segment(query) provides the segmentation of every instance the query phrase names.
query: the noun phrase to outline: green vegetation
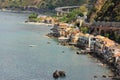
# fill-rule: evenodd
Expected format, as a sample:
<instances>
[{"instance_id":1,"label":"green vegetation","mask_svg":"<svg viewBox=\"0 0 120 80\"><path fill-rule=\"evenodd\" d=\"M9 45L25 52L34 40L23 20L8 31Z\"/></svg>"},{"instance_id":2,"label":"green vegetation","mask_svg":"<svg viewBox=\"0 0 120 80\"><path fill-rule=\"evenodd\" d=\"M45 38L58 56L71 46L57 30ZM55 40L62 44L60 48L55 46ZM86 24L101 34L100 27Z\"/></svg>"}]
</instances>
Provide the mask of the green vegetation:
<instances>
[{"instance_id":1,"label":"green vegetation","mask_svg":"<svg viewBox=\"0 0 120 80\"><path fill-rule=\"evenodd\" d=\"M107 0L93 0L93 4L92 5L89 9L88 16L88 20L87 18L88 22L94 22L94 20L97 15L97 14L102 8Z\"/></svg>"},{"instance_id":2,"label":"green vegetation","mask_svg":"<svg viewBox=\"0 0 120 80\"><path fill-rule=\"evenodd\" d=\"M109 38L110 36L110 34L108 33L104 36Z\"/></svg>"},{"instance_id":3,"label":"green vegetation","mask_svg":"<svg viewBox=\"0 0 120 80\"><path fill-rule=\"evenodd\" d=\"M54 9L55 7L66 6L73 6L77 5L75 6L82 4L86 2L88 0L44 0L44 4L43 2L42 7L46 7L50 9Z\"/></svg>"},{"instance_id":4,"label":"green vegetation","mask_svg":"<svg viewBox=\"0 0 120 80\"><path fill-rule=\"evenodd\" d=\"M30 13L29 20L29 21L36 22L38 21L37 16L38 18L38 14L34 13L32 13L31 15Z\"/></svg>"},{"instance_id":5,"label":"green vegetation","mask_svg":"<svg viewBox=\"0 0 120 80\"><path fill-rule=\"evenodd\" d=\"M100 11L98 13L96 19L96 21L113 21L120 22L120 0L108 0L104 5Z\"/></svg>"},{"instance_id":6,"label":"green vegetation","mask_svg":"<svg viewBox=\"0 0 120 80\"><path fill-rule=\"evenodd\" d=\"M96 12L97 10L98 9L94 7L90 10L93 12Z\"/></svg>"},{"instance_id":7,"label":"green vegetation","mask_svg":"<svg viewBox=\"0 0 120 80\"><path fill-rule=\"evenodd\" d=\"M92 22L93 19L95 19L95 21L101 21L116 22L120 22L120 0L95 0L95 4L94 2L93 6L90 11L88 15L88 21ZM100 34L107 37L119 43L120 43L120 36L119 32L115 33L112 31L109 32L105 34L106 33ZM100 4L96 4L96 2L100 2L98 1L103 1L101 2L106 1L105 3ZM100 6L101 6L101 8L97 7Z\"/></svg>"},{"instance_id":8,"label":"green vegetation","mask_svg":"<svg viewBox=\"0 0 120 80\"><path fill-rule=\"evenodd\" d=\"M83 17L85 12L87 12L87 10L86 6L82 5L82 7L81 5L79 9L76 9L72 10L72 11L61 18L60 19L61 22L70 22L75 21L78 16Z\"/></svg>"},{"instance_id":9,"label":"green vegetation","mask_svg":"<svg viewBox=\"0 0 120 80\"><path fill-rule=\"evenodd\" d=\"M77 16L79 16L83 17L84 16L83 11L82 13L80 9L76 9L72 10L72 11L61 18L60 19L61 22L71 22L76 20Z\"/></svg>"},{"instance_id":10,"label":"green vegetation","mask_svg":"<svg viewBox=\"0 0 120 80\"><path fill-rule=\"evenodd\" d=\"M119 43L120 43L120 36L119 32L109 31L111 32L108 32L104 35L107 37Z\"/></svg>"},{"instance_id":11,"label":"green vegetation","mask_svg":"<svg viewBox=\"0 0 120 80\"><path fill-rule=\"evenodd\" d=\"M86 0L0 0L0 7L7 7L5 6L10 7L26 7L30 6L40 8L50 9L54 9L55 7L66 6L73 6L77 5L75 6L80 5L86 3Z\"/></svg>"},{"instance_id":12,"label":"green vegetation","mask_svg":"<svg viewBox=\"0 0 120 80\"><path fill-rule=\"evenodd\" d=\"M85 5L81 5L83 6L80 6L80 11L83 12L87 12L88 11Z\"/></svg>"},{"instance_id":13,"label":"green vegetation","mask_svg":"<svg viewBox=\"0 0 120 80\"><path fill-rule=\"evenodd\" d=\"M90 22L94 21L95 18L95 21L111 21L120 22L120 0L94 0L95 4L94 2L92 9L91 7L89 14L88 15L88 21Z\"/></svg>"},{"instance_id":14,"label":"green vegetation","mask_svg":"<svg viewBox=\"0 0 120 80\"><path fill-rule=\"evenodd\" d=\"M38 14L34 13L32 13L31 15L30 13L29 19L36 18L37 18Z\"/></svg>"},{"instance_id":15,"label":"green vegetation","mask_svg":"<svg viewBox=\"0 0 120 80\"><path fill-rule=\"evenodd\" d=\"M88 33L88 28L86 27L80 27L80 30L84 33Z\"/></svg>"}]
</instances>

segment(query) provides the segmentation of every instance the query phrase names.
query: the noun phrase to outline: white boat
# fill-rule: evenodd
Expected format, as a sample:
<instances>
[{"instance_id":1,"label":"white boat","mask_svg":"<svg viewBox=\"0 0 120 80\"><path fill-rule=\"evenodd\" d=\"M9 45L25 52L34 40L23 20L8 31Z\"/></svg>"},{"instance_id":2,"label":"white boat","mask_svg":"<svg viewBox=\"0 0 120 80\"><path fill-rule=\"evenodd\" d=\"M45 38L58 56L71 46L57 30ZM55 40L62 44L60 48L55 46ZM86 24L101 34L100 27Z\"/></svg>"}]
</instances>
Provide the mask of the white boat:
<instances>
[{"instance_id":1,"label":"white boat","mask_svg":"<svg viewBox=\"0 0 120 80\"><path fill-rule=\"evenodd\" d=\"M37 45L29 45L29 47L35 47Z\"/></svg>"}]
</instances>

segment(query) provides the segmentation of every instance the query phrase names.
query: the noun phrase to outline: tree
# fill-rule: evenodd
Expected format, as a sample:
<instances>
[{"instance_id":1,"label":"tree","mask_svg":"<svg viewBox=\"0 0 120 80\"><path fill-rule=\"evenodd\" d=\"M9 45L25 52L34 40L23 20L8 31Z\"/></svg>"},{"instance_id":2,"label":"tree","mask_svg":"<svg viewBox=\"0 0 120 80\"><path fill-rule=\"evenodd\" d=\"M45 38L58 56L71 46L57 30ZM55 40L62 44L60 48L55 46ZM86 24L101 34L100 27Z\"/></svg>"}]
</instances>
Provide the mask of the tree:
<instances>
[{"instance_id":1,"label":"tree","mask_svg":"<svg viewBox=\"0 0 120 80\"><path fill-rule=\"evenodd\" d=\"M84 6L80 6L80 11L83 12L87 12L87 8Z\"/></svg>"},{"instance_id":2,"label":"tree","mask_svg":"<svg viewBox=\"0 0 120 80\"><path fill-rule=\"evenodd\" d=\"M38 18L38 14L34 13L32 13L31 15L30 13L29 20L31 22L37 22L38 21L37 16Z\"/></svg>"},{"instance_id":3,"label":"tree","mask_svg":"<svg viewBox=\"0 0 120 80\"><path fill-rule=\"evenodd\" d=\"M88 28L86 27L80 27L80 29L83 33L87 33L88 32Z\"/></svg>"},{"instance_id":4,"label":"tree","mask_svg":"<svg viewBox=\"0 0 120 80\"><path fill-rule=\"evenodd\" d=\"M37 18L38 14L34 13L32 13L31 15L30 13L29 19L32 19L35 18L33 19Z\"/></svg>"},{"instance_id":5,"label":"tree","mask_svg":"<svg viewBox=\"0 0 120 80\"><path fill-rule=\"evenodd\" d=\"M68 22L75 21L77 17L78 16L79 16L83 17L84 15L79 9L75 9L73 10L69 13L61 18L60 21L64 21Z\"/></svg>"},{"instance_id":6,"label":"tree","mask_svg":"<svg viewBox=\"0 0 120 80\"><path fill-rule=\"evenodd\" d=\"M2 2L5 2L5 0L2 0Z\"/></svg>"}]
</instances>

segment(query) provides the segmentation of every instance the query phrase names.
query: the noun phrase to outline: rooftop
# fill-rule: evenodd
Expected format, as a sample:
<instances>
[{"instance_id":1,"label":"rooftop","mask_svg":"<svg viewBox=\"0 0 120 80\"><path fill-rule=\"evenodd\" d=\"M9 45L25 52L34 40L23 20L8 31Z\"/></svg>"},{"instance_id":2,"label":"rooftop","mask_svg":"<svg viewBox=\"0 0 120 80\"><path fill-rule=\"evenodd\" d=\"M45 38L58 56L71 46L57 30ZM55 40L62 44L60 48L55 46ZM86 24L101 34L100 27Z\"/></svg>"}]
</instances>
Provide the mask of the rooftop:
<instances>
[{"instance_id":1,"label":"rooftop","mask_svg":"<svg viewBox=\"0 0 120 80\"><path fill-rule=\"evenodd\" d=\"M115 42L112 40L106 37L99 35L95 37L99 39L104 42L105 42L105 46L109 47L114 46L115 46Z\"/></svg>"}]
</instances>

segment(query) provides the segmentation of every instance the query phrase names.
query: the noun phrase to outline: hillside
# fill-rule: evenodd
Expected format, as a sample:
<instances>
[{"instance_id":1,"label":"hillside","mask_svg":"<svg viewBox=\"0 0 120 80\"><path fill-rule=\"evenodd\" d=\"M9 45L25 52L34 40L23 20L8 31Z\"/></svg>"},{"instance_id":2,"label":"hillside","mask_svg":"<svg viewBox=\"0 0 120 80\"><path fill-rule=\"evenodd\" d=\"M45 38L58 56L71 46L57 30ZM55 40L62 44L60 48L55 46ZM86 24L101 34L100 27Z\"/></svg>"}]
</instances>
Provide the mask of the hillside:
<instances>
[{"instance_id":1,"label":"hillside","mask_svg":"<svg viewBox=\"0 0 120 80\"><path fill-rule=\"evenodd\" d=\"M120 20L120 0L93 0L95 1L91 10L88 15L88 20L89 22L93 22L95 18L96 21L114 21L119 22Z\"/></svg>"},{"instance_id":2,"label":"hillside","mask_svg":"<svg viewBox=\"0 0 120 80\"><path fill-rule=\"evenodd\" d=\"M104 5L100 11L99 11L97 16L96 19L98 21L113 21L120 22L120 0L108 0Z\"/></svg>"},{"instance_id":3,"label":"hillside","mask_svg":"<svg viewBox=\"0 0 120 80\"><path fill-rule=\"evenodd\" d=\"M78 5L82 4L86 2L86 0L0 0L0 7L25 7L30 6L40 8L54 9L55 7L62 6L67 6Z\"/></svg>"},{"instance_id":4,"label":"hillside","mask_svg":"<svg viewBox=\"0 0 120 80\"><path fill-rule=\"evenodd\" d=\"M88 15L88 22L94 22L94 18L96 17L98 12L101 10L104 5L106 1L107 0L93 0L92 7L90 7Z\"/></svg>"}]
</instances>

